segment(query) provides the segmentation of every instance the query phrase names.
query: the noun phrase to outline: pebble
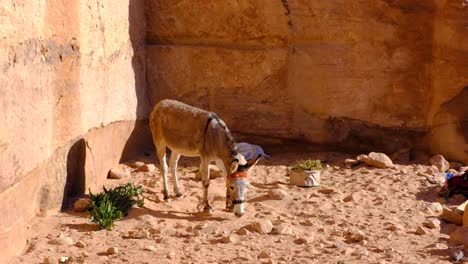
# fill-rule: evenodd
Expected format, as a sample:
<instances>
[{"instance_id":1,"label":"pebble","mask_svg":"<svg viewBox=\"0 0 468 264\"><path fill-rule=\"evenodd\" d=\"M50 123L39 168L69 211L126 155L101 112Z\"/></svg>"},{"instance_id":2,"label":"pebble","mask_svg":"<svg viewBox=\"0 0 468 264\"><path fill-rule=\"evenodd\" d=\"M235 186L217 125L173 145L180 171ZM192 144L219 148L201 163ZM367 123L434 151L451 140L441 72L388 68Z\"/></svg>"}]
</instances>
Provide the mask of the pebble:
<instances>
[{"instance_id":1,"label":"pebble","mask_svg":"<svg viewBox=\"0 0 468 264\"><path fill-rule=\"evenodd\" d=\"M361 196L357 193L354 193L350 195L345 197L343 200L344 202L359 201L360 197Z\"/></svg>"},{"instance_id":2,"label":"pebble","mask_svg":"<svg viewBox=\"0 0 468 264\"><path fill-rule=\"evenodd\" d=\"M437 169L441 172L446 172L450 167L450 163L441 155L437 155L430 158L430 164L437 167Z\"/></svg>"},{"instance_id":3,"label":"pebble","mask_svg":"<svg viewBox=\"0 0 468 264\"><path fill-rule=\"evenodd\" d=\"M424 226L430 229L436 229L440 228L440 226L441 222L437 219L430 219L423 223Z\"/></svg>"},{"instance_id":4,"label":"pebble","mask_svg":"<svg viewBox=\"0 0 468 264\"><path fill-rule=\"evenodd\" d=\"M416 229L415 233L419 235L424 235L428 234L428 232L426 228L422 226L420 226Z\"/></svg>"},{"instance_id":5,"label":"pebble","mask_svg":"<svg viewBox=\"0 0 468 264\"><path fill-rule=\"evenodd\" d=\"M128 232L128 234L123 238L136 239L147 239L151 238L151 232L150 234L149 230L132 230ZM172 236L173 235L175 235L177 230L171 229L173 232Z\"/></svg>"},{"instance_id":6,"label":"pebble","mask_svg":"<svg viewBox=\"0 0 468 264\"><path fill-rule=\"evenodd\" d=\"M356 242L360 242L366 239L366 236L364 232L360 230L356 230L356 231L351 232L350 237L352 241Z\"/></svg>"},{"instance_id":7,"label":"pebble","mask_svg":"<svg viewBox=\"0 0 468 264\"><path fill-rule=\"evenodd\" d=\"M112 247L107 249L107 254L111 255L118 254L119 252L119 248L117 247Z\"/></svg>"},{"instance_id":8,"label":"pebble","mask_svg":"<svg viewBox=\"0 0 468 264\"><path fill-rule=\"evenodd\" d=\"M463 259L464 258L464 254L463 251L456 251L454 252L453 252L452 256L455 261L457 262Z\"/></svg>"},{"instance_id":9,"label":"pebble","mask_svg":"<svg viewBox=\"0 0 468 264\"><path fill-rule=\"evenodd\" d=\"M126 178L130 177L130 172L125 169L124 169L120 167L117 167L110 169L109 174L109 178L114 179L119 179Z\"/></svg>"},{"instance_id":10,"label":"pebble","mask_svg":"<svg viewBox=\"0 0 468 264\"><path fill-rule=\"evenodd\" d=\"M83 212L87 211L90 207L92 202L90 199L86 198L78 198L74 203L74 211L79 212Z\"/></svg>"},{"instance_id":11,"label":"pebble","mask_svg":"<svg viewBox=\"0 0 468 264\"><path fill-rule=\"evenodd\" d=\"M297 238L295 241L294 239L294 243L299 244L309 244L313 239L305 237L301 237Z\"/></svg>"},{"instance_id":12,"label":"pebble","mask_svg":"<svg viewBox=\"0 0 468 264\"><path fill-rule=\"evenodd\" d=\"M86 245L83 241L79 241L75 243L75 247L76 246L80 248L82 248L86 247Z\"/></svg>"},{"instance_id":13,"label":"pebble","mask_svg":"<svg viewBox=\"0 0 468 264\"><path fill-rule=\"evenodd\" d=\"M293 233L292 231L293 231L292 227L288 224L284 223L278 224L280 225L275 226L274 230L274 234L283 235L289 235Z\"/></svg>"},{"instance_id":14,"label":"pebble","mask_svg":"<svg viewBox=\"0 0 468 264\"><path fill-rule=\"evenodd\" d=\"M331 194L335 192L333 189L327 188L322 188L324 189L319 189L318 192L324 194Z\"/></svg>"},{"instance_id":15,"label":"pebble","mask_svg":"<svg viewBox=\"0 0 468 264\"><path fill-rule=\"evenodd\" d=\"M270 198L276 200L280 200L284 199L287 195L286 191L277 189L273 189L269 190L268 194Z\"/></svg>"},{"instance_id":16,"label":"pebble","mask_svg":"<svg viewBox=\"0 0 468 264\"><path fill-rule=\"evenodd\" d=\"M443 208L441 204L437 202L434 202L428 205L428 209L430 209L430 211L437 215L438 215L443 212Z\"/></svg>"},{"instance_id":17,"label":"pebble","mask_svg":"<svg viewBox=\"0 0 468 264\"><path fill-rule=\"evenodd\" d=\"M242 236L250 235L251 233L248 229L244 228L240 228L237 233L238 234Z\"/></svg>"},{"instance_id":18,"label":"pebble","mask_svg":"<svg viewBox=\"0 0 468 264\"><path fill-rule=\"evenodd\" d=\"M145 246L144 249L144 250L154 252L156 251L156 248L154 246L150 245L149 246Z\"/></svg>"},{"instance_id":19,"label":"pebble","mask_svg":"<svg viewBox=\"0 0 468 264\"><path fill-rule=\"evenodd\" d=\"M258 254L258 258L262 259L269 258L271 257L269 252L267 251L263 251Z\"/></svg>"},{"instance_id":20,"label":"pebble","mask_svg":"<svg viewBox=\"0 0 468 264\"><path fill-rule=\"evenodd\" d=\"M68 237L66 237L62 232L57 238L49 240L48 243L54 245L67 245L65 246L73 245L73 241L72 238Z\"/></svg>"},{"instance_id":21,"label":"pebble","mask_svg":"<svg viewBox=\"0 0 468 264\"><path fill-rule=\"evenodd\" d=\"M225 243L233 243L237 241L236 237L232 234L227 234L229 235L224 235L221 239L222 242Z\"/></svg>"},{"instance_id":22,"label":"pebble","mask_svg":"<svg viewBox=\"0 0 468 264\"><path fill-rule=\"evenodd\" d=\"M266 219L262 219L262 220L255 222L252 224L252 228L259 233L263 234L267 234L271 232L273 228L273 226L270 220Z\"/></svg>"},{"instance_id":23,"label":"pebble","mask_svg":"<svg viewBox=\"0 0 468 264\"><path fill-rule=\"evenodd\" d=\"M66 263L67 262L69 258L67 257L60 257L58 261L60 263Z\"/></svg>"}]
</instances>

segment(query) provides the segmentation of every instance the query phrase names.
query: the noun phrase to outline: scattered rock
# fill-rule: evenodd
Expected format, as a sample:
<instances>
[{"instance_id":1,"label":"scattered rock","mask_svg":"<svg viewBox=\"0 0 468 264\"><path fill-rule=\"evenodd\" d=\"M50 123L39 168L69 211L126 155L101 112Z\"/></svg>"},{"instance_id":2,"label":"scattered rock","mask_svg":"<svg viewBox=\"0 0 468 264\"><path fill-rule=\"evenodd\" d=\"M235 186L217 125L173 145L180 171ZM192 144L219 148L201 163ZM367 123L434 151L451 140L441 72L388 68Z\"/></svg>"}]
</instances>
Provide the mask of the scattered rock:
<instances>
[{"instance_id":1,"label":"scattered rock","mask_svg":"<svg viewBox=\"0 0 468 264\"><path fill-rule=\"evenodd\" d=\"M426 228L422 226L420 226L416 229L415 233L419 235L424 235L428 234L428 232Z\"/></svg>"},{"instance_id":2,"label":"scattered rock","mask_svg":"<svg viewBox=\"0 0 468 264\"><path fill-rule=\"evenodd\" d=\"M430 160L430 164L436 166L440 172L446 172L450 167L450 163L441 155L435 155L437 156L433 156Z\"/></svg>"},{"instance_id":3,"label":"scattered rock","mask_svg":"<svg viewBox=\"0 0 468 264\"><path fill-rule=\"evenodd\" d=\"M106 252L107 252L107 254L111 255L118 254L119 252L119 248L117 247L112 247L108 248Z\"/></svg>"},{"instance_id":4,"label":"scattered rock","mask_svg":"<svg viewBox=\"0 0 468 264\"><path fill-rule=\"evenodd\" d=\"M90 207L92 202L90 199L86 198L80 198L76 200L74 204L74 211L79 212L83 212L87 211Z\"/></svg>"},{"instance_id":5,"label":"scattered rock","mask_svg":"<svg viewBox=\"0 0 468 264\"><path fill-rule=\"evenodd\" d=\"M291 226L290 225L285 223L282 223L274 227L273 233L279 235L291 235L293 230Z\"/></svg>"},{"instance_id":6,"label":"scattered rock","mask_svg":"<svg viewBox=\"0 0 468 264\"><path fill-rule=\"evenodd\" d=\"M450 234L450 240L454 242L456 242L462 244L466 247L468 247L468 227L460 227L455 231Z\"/></svg>"},{"instance_id":7,"label":"scattered rock","mask_svg":"<svg viewBox=\"0 0 468 264\"><path fill-rule=\"evenodd\" d=\"M393 163L392 161L386 154L382 153L370 152L366 159L364 156L361 161L365 163L367 165L372 167L381 168L388 168L393 167Z\"/></svg>"},{"instance_id":8,"label":"scattered rock","mask_svg":"<svg viewBox=\"0 0 468 264\"><path fill-rule=\"evenodd\" d=\"M147 239L151 238L151 232L150 234L149 230L132 230L128 232L128 234L123 238L132 239ZM174 234L172 235L175 235L175 231ZM176 230L171 230L174 231Z\"/></svg>"},{"instance_id":9,"label":"scattered rock","mask_svg":"<svg viewBox=\"0 0 468 264\"><path fill-rule=\"evenodd\" d=\"M387 230L394 231L400 231L404 229L405 228L401 225L393 223L388 223L388 226L386 228Z\"/></svg>"},{"instance_id":10,"label":"scattered rock","mask_svg":"<svg viewBox=\"0 0 468 264\"><path fill-rule=\"evenodd\" d=\"M358 156L357 155L356 160L360 162L364 162L365 159L369 159L368 155L362 154Z\"/></svg>"},{"instance_id":11,"label":"scattered rock","mask_svg":"<svg viewBox=\"0 0 468 264\"><path fill-rule=\"evenodd\" d=\"M360 230L356 230L356 231L351 232L349 238L354 242L360 242L366 239L366 236L364 232Z\"/></svg>"},{"instance_id":12,"label":"scattered rock","mask_svg":"<svg viewBox=\"0 0 468 264\"><path fill-rule=\"evenodd\" d=\"M110 169L110 170L108 174L109 178L114 179L119 179L126 178L130 177L130 172L125 169L121 167L117 167Z\"/></svg>"},{"instance_id":13,"label":"scattered rock","mask_svg":"<svg viewBox=\"0 0 468 264\"><path fill-rule=\"evenodd\" d=\"M440 226L441 222L437 219L432 219L428 220L423 223L424 227L431 229L436 229L440 228Z\"/></svg>"},{"instance_id":14,"label":"scattered rock","mask_svg":"<svg viewBox=\"0 0 468 264\"><path fill-rule=\"evenodd\" d=\"M251 233L250 231L245 228L240 228L237 232L237 234L243 236L250 235Z\"/></svg>"},{"instance_id":15,"label":"scattered rock","mask_svg":"<svg viewBox=\"0 0 468 264\"><path fill-rule=\"evenodd\" d=\"M132 161L128 162L125 164L132 168L137 169L145 165L145 163L141 161Z\"/></svg>"},{"instance_id":16,"label":"scattered rock","mask_svg":"<svg viewBox=\"0 0 468 264\"><path fill-rule=\"evenodd\" d=\"M359 201L360 199L360 195L358 193L354 193L350 195L345 197L343 200L344 202Z\"/></svg>"},{"instance_id":17,"label":"scattered rock","mask_svg":"<svg viewBox=\"0 0 468 264\"><path fill-rule=\"evenodd\" d=\"M440 215L443 211L443 208L441 204L437 202L434 202L430 204L429 203L428 208L429 210L436 215Z\"/></svg>"},{"instance_id":18,"label":"scattered rock","mask_svg":"<svg viewBox=\"0 0 468 264\"><path fill-rule=\"evenodd\" d=\"M347 168L351 168L359 164L360 162L360 161L353 159L346 159L344 162Z\"/></svg>"},{"instance_id":19,"label":"scattered rock","mask_svg":"<svg viewBox=\"0 0 468 264\"><path fill-rule=\"evenodd\" d=\"M79 241L75 243L75 247L76 246L80 248L82 248L86 247L86 245L83 241Z\"/></svg>"},{"instance_id":20,"label":"scattered rock","mask_svg":"<svg viewBox=\"0 0 468 264\"><path fill-rule=\"evenodd\" d=\"M270 220L266 219L263 219L261 220L252 224L252 228L257 232L263 234L269 234L272 230L273 226Z\"/></svg>"},{"instance_id":21,"label":"scattered rock","mask_svg":"<svg viewBox=\"0 0 468 264\"><path fill-rule=\"evenodd\" d=\"M153 172L157 169L156 168L154 164L146 164L140 167L138 167L138 170L144 172Z\"/></svg>"},{"instance_id":22,"label":"scattered rock","mask_svg":"<svg viewBox=\"0 0 468 264\"><path fill-rule=\"evenodd\" d=\"M463 215L459 212L458 211L447 208L443 208L443 212L442 213L441 218L446 221L457 225L462 225L463 221Z\"/></svg>"},{"instance_id":23,"label":"scattered rock","mask_svg":"<svg viewBox=\"0 0 468 264\"><path fill-rule=\"evenodd\" d=\"M314 226L314 223L309 219L308 219L303 222L301 222L302 225L309 226Z\"/></svg>"},{"instance_id":24,"label":"scattered rock","mask_svg":"<svg viewBox=\"0 0 468 264\"><path fill-rule=\"evenodd\" d=\"M299 245L300 244L308 244L314 239L312 239L308 237L301 237L297 238L295 241L294 239L294 243Z\"/></svg>"},{"instance_id":25,"label":"scattered rock","mask_svg":"<svg viewBox=\"0 0 468 264\"><path fill-rule=\"evenodd\" d=\"M238 240L236 236L233 234L227 234L229 235L224 235L221 239L222 242L225 243L233 243L237 241Z\"/></svg>"},{"instance_id":26,"label":"scattered rock","mask_svg":"<svg viewBox=\"0 0 468 264\"><path fill-rule=\"evenodd\" d=\"M319 189L318 192L324 194L331 194L335 192L333 189L327 188L321 188L323 189Z\"/></svg>"},{"instance_id":27,"label":"scattered rock","mask_svg":"<svg viewBox=\"0 0 468 264\"><path fill-rule=\"evenodd\" d=\"M263 251L258 254L258 258L261 259L269 258L271 257L269 252L267 251Z\"/></svg>"},{"instance_id":28,"label":"scattered rock","mask_svg":"<svg viewBox=\"0 0 468 264\"><path fill-rule=\"evenodd\" d=\"M67 262L69 258L67 257L60 257L58 261L60 263L66 263Z\"/></svg>"},{"instance_id":29,"label":"scattered rock","mask_svg":"<svg viewBox=\"0 0 468 264\"><path fill-rule=\"evenodd\" d=\"M66 237L62 232L57 238L49 240L48 242L49 244L58 245L64 245L66 246L73 245L73 241L72 238L68 237Z\"/></svg>"},{"instance_id":30,"label":"scattered rock","mask_svg":"<svg viewBox=\"0 0 468 264\"><path fill-rule=\"evenodd\" d=\"M144 249L144 250L154 252L156 251L156 248L154 246L150 245L149 246L145 246Z\"/></svg>"},{"instance_id":31,"label":"scattered rock","mask_svg":"<svg viewBox=\"0 0 468 264\"><path fill-rule=\"evenodd\" d=\"M287 195L286 191L278 189L273 189L269 190L268 194L270 198L276 200L280 200L284 199Z\"/></svg>"}]
</instances>

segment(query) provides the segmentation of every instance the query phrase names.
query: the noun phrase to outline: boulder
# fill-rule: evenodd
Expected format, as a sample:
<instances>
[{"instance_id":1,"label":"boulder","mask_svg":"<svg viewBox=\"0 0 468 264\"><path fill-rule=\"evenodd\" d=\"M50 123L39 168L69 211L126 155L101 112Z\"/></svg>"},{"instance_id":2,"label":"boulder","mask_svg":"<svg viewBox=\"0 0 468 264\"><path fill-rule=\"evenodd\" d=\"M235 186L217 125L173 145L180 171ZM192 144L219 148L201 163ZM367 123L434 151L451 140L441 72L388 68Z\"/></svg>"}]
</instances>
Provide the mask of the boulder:
<instances>
[{"instance_id":1,"label":"boulder","mask_svg":"<svg viewBox=\"0 0 468 264\"><path fill-rule=\"evenodd\" d=\"M367 165L372 167L381 168L386 168L393 167L393 163L392 161L386 154L382 153L371 152L367 157L362 157L361 160L363 162Z\"/></svg>"},{"instance_id":2,"label":"boulder","mask_svg":"<svg viewBox=\"0 0 468 264\"><path fill-rule=\"evenodd\" d=\"M76 200L74 204L74 211L79 212L83 212L87 211L90 207L92 202L90 199L86 198L80 198Z\"/></svg>"},{"instance_id":3,"label":"boulder","mask_svg":"<svg viewBox=\"0 0 468 264\"><path fill-rule=\"evenodd\" d=\"M114 179L119 179L126 178L130 177L130 173L129 171L122 167L117 167L110 169L110 170L108 174L109 178Z\"/></svg>"}]
</instances>

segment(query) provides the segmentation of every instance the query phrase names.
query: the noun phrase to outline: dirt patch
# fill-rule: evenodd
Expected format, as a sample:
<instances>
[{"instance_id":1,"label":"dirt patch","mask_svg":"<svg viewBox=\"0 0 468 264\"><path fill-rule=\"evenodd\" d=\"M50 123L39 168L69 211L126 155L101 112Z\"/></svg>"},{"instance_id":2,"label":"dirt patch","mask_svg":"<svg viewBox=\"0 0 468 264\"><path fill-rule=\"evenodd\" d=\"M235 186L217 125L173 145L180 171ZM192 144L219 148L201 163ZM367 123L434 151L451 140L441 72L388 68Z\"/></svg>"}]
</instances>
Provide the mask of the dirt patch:
<instances>
[{"instance_id":1,"label":"dirt patch","mask_svg":"<svg viewBox=\"0 0 468 264\"><path fill-rule=\"evenodd\" d=\"M377 169L361 166L350 169L345 168L343 162L349 155L329 152L325 153L289 153L261 161L253 170L246 213L243 217L239 218L224 210L225 184L223 177L212 179L208 195L214 210L210 216L198 212L202 194L201 183L195 180L196 159L181 159L179 171L185 197L168 203L162 202L162 178L159 171L151 172L132 172L131 179L107 180L107 186L115 186L130 181L143 185L147 199L145 208L132 208L130 215L118 221L112 231L100 230L83 214L66 211L55 216L35 219L29 229L28 247L23 255L13 258L10 263L38 263L47 258L54 264L62 257L73 257L77 262L97 263L336 263L340 260L349 263L449 263L452 252L459 249L448 244L448 235L456 226L441 221L440 228L426 229L423 235L418 235L416 231L426 222L435 218L427 208L430 203L438 200L433 187L418 172L425 172L429 166L417 165L398 165L390 169ZM296 160L305 158L321 159L327 165L323 172L321 186L313 188L301 188L288 185L287 166ZM273 224L272 232L260 234L254 230L253 223L268 220ZM279 199L270 198L271 190L282 190L285 195ZM69 237L74 245L69 245ZM457 204L458 200L448 201ZM325 189L333 191L319 191ZM64 241L55 243L50 241Z\"/></svg>"}]
</instances>

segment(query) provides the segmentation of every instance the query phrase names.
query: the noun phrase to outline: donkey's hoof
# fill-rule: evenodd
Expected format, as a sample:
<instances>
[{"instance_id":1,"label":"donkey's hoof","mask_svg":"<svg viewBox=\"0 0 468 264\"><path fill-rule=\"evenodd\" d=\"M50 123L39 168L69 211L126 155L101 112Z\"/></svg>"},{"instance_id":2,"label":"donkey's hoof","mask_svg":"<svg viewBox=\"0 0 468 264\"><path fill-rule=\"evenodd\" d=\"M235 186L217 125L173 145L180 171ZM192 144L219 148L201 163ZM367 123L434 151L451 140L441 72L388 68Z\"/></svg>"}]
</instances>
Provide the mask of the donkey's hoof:
<instances>
[{"instance_id":1,"label":"donkey's hoof","mask_svg":"<svg viewBox=\"0 0 468 264\"><path fill-rule=\"evenodd\" d=\"M171 197L169 196L164 196L164 201L166 202L170 202L171 201Z\"/></svg>"},{"instance_id":2,"label":"donkey's hoof","mask_svg":"<svg viewBox=\"0 0 468 264\"><path fill-rule=\"evenodd\" d=\"M184 195L181 193L176 193L175 197L178 199L180 199L184 198Z\"/></svg>"},{"instance_id":3,"label":"donkey's hoof","mask_svg":"<svg viewBox=\"0 0 468 264\"><path fill-rule=\"evenodd\" d=\"M208 205L204 207L203 211L209 213L211 213L213 210L211 206Z\"/></svg>"}]
</instances>

